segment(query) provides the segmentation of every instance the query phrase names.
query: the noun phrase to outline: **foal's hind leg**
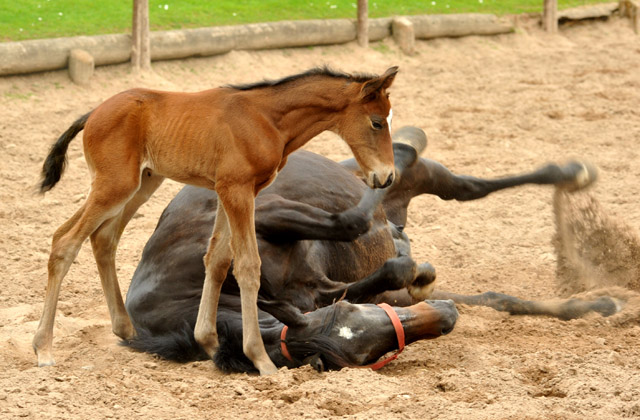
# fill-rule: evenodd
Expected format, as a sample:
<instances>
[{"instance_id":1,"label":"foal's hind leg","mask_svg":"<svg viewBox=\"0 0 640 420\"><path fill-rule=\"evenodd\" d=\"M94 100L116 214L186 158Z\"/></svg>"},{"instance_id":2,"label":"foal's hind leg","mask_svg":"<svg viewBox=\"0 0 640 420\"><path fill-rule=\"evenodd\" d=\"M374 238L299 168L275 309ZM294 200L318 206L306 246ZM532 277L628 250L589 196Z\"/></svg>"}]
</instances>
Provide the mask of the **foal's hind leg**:
<instances>
[{"instance_id":1,"label":"foal's hind leg","mask_svg":"<svg viewBox=\"0 0 640 420\"><path fill-rule=\"evenodd\" d=\"M116 216L121 212L125 204L132 196L139 187L139 178L132 180L119 179L119 183L108 177L97 177L93 183L91 192L86 202L80 210L59 228L53 236L51 253L48 264L48 276L43 313L33 341L33 346L38 358L38 366L54 365L52 351L53 331L56 309L62 280L79 251L83 242L87 238L107 220Z\"/></svg>"},{"instance_id":2,"label":"foal's hind leg","mask_svg":"<svg viewBox=\"0 0 640 420\"><path fill-rule=\"evenodd\" d=\"M152 175L149 170L145 170L142 175L140 188L132 199L128 201L119 215L104 222L91 236L91 244L98 268L104 293L109 311L114 334L123 339L131 339L135 334L135 330L125 309L117 278L115 261L116 251L121 236L126 226L140 206L145 203L161 184L164 178L159 176Z\"/></svg>"}]
</instances>

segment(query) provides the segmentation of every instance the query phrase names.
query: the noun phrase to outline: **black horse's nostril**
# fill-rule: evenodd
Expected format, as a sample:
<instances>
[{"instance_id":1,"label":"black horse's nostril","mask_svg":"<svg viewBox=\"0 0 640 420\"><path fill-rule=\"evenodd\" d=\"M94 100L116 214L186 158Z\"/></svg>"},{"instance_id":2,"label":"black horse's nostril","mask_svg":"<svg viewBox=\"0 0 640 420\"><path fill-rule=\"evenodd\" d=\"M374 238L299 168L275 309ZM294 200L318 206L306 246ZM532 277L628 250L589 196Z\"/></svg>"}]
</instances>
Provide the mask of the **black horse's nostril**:
<instances>
[{"instance_id":1,"label":"black horse's nostril","mask_svg":"<svg viewBox=\"0 0 640 420\"><path fill-rule=\"evenodd\" d=\"M453 331L455 324L448 324L443 327L441 331L441 335L446 335Z\"/></svg>"},{"instance_id":2,"label":"black horse's nostril","mask_svg":"<svg viewBox=\"0 0 640 420\"><path fill-rule=\"evenodd\" d=\"M459 314L455 305L453 301L449 299L450 300L426 300L424 301L436 309L437 309L441 316L440 323L440 329L441 335L445 335L451 332L454 328Z\"/></svg>"}]
</instances>

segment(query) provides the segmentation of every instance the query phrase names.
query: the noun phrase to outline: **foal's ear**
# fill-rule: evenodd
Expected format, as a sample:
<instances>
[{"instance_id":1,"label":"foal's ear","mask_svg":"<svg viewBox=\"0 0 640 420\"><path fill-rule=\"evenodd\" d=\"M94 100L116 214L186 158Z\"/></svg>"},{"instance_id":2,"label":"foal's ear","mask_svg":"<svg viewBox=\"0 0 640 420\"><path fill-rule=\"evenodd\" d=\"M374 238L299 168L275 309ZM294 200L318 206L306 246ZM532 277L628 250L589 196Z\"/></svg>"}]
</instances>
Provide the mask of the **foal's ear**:
<instances>
[{"instance_id":1,"label":"foal's ear","mask_svg":"<svg viewBox=\"0 0 640 420\"><path fill-rule=\"evenodd\" d=\"M396 66L390 68L381 76L372 79L364 83L361 90L361 97L366 98L373 93L377 92L377 91L386 89L391 86L398 71L398 67Z\"/></svg>"}]
</instances>

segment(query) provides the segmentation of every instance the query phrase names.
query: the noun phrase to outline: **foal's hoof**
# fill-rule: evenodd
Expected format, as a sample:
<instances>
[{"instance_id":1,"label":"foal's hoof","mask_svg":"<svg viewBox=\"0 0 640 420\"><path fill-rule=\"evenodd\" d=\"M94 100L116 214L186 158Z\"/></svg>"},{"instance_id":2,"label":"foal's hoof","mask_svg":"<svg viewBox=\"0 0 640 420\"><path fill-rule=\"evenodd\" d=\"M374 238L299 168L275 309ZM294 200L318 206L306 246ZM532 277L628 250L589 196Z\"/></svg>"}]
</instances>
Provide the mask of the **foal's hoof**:
<instances>
[{"instance_id":1,"label":"foal's hoof","mask_svg":"<svg viewBox=\"0 0 640 420\"><path fill-rule=\"evenodd\" d=\"M583 189L591 185L597 180L598 174L597 168L593 165L587 162L581 161L574 161L562 168L573 174L573 177L567 181L557 186L569 192L572 192Z\"/></svg>"},{"instance_id":2,"label":"foal's hoof","mask_svg":"<svg viewBox=\"0 0 640 420\"><path fill-rule=\"evenodd\" d=\"M53 355L51 341L43 338L43 334L36 333L32 343L32 347L37 358L37 363L38 367L52 366L56 364Z\"/></svg>"},{"instance_id":3,"label":"foal's hoof","mask_svg":"<svg viewBox=\"0 0 640 420\"><path fill-rule=\"evenodd\" d=\"M49 352L39 352L34 346L34 350L36 354L37 358L37 363L38 367L54 366L55 365L55 361L51 353Z\"/></svg>"},{"instance_id":4,"label":"foal's hoof","mask_svg":"<svg viewBox=\"0 0 640 420\"><path fill-rule=\"evenodd\" d=\"M117 336L123 340L128 341L132 340L137 335L136 331L128 317L126 321L120 322L121 321L116 322L112 322L112 332Z\"/></svg>"},{"instance_id":5,"label":"foal's hoof","mask_svg":"<svg viewBox=\"0 0 640 420\"><path fill-rule=\"evenodd\" d=\"M255 366L259 369L260 376L272 375L278 372L278 370L274 364L269 360L269 362L267 363L262 363L258 365L260 366Z\"/></svg>"}]
</instances>

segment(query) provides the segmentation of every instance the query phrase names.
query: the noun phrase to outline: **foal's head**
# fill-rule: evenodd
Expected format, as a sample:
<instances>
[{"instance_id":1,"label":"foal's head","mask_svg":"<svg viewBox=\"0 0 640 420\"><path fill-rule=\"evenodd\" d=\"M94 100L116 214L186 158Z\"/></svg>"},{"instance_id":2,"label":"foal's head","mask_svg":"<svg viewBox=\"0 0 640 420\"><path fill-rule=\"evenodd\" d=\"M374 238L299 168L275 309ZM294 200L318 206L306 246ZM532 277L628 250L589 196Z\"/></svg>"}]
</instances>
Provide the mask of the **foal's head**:
<instances>
[{"instance_id":1,"label":"foal's head","mask_svg":"<svg viewBox=\"0 0 640 420\"><path fill-rule=\"evenodd\" d=\"M347 107L343 110L341 119L338 124L337 132L350 147L363 172L367 185L372 188L386 188L394 181L394 159L390 132L391 128L392 111L387 90L393 82L398 69L397 67L391 67L383 75L372 77L353 86L354 93Z\"/></svg>"}]
</instances>

